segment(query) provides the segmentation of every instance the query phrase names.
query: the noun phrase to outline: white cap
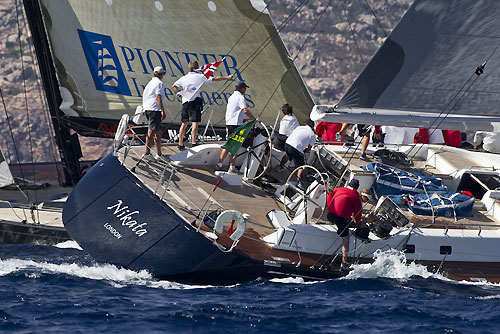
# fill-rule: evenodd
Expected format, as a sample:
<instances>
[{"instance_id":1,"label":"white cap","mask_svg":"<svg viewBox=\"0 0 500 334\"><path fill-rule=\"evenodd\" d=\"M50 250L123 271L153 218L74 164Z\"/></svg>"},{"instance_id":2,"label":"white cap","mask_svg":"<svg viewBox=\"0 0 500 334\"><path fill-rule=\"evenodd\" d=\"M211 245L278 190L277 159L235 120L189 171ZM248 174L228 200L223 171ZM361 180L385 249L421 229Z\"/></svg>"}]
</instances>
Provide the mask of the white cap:
<instances>
[{"instance_id":1,"label":"white cap","mask_svg":"<svg viewBox=\"0 0 500 334\"><path fill-rule=\"evenodd\" d=\"M154 68L154 74L162 74L163 72L163 67L159 66L158 66Z\"/></svg>"}]
</instances>

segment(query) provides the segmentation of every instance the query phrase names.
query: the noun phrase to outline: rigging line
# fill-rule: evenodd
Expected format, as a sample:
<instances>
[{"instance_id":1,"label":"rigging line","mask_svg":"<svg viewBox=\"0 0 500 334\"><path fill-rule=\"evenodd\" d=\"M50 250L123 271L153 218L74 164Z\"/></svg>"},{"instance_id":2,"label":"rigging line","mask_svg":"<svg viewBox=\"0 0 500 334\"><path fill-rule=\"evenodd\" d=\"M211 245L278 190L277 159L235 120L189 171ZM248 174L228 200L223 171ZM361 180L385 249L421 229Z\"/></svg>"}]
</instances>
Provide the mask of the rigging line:
<instances>
[{"instance_id":1,"label":"rigging line","mask_svg":"<svg viewBox=\"0 0 500 334\"><path fill-rule=\"evenodd\" d=\"M308 0L303 0L287 17L281 25L276 29L277 31L263 41L242 64L240 67L240 73L243 72L246 67L244 69L243 67L247 62L251 63L253 61L252 56L255 60L255 57L262 52L269 42L268 41L273 39L277 34L279 30L286 26L291 19L297 14L300 9ZM226 54L230 56L230 53L238 44L243 38L246 34L268 7L272 2L274 0L270 0L270 1L265 7L253 20L252 22L229 50ZM217 89L217 93L223 93L228 89L231 84L226 81L218 91ZM262 48L257 54L255 53L261 48ZM265 43L266 45L262 47Z\"/></svg>"},{"instance_id":2,"label":"rigging line","mask_svg":"<svg viewBox=\"0 0 500 334\"><path fill-rule=\"evenodd\" d=\"M387 32L379 20L377 16L367 1L368 0L364 0L365 3L369 9L372 15L373 15L379 26L382 30L384 34L385 37L389 36Z\"/></svg>"},{"instance_id":3,"label":"rigging line","mask_svg":"<svg viewBox=\"0 0 500 334\"><path fill-rule=\"evenodd\" d=\"M279 32L284 29L284 28L309 0L305 0L297 6L282 23L271 36L267 37L255 50L242 64L240 68L240 73L244 72L248 67L264 50L271 42L276 36L279 36ZM228 89L231 84L227 82L223 84L221 89L216 92L223 93ZM277 89L281 83L283 79L283 77L278 86L273 92L268 101L267 105ZM263 111L258 115L261 116Z\"/></svg>"},{"instance_id":4,"label":"rigging line","mask_svg":"<svg viewBox=\"0 0 500 334\"><path fill-rule=\"evenodd\" d=\"M228 55L230 55L230 53L238 44L259 18L264 12L264 11L268 10L268 6L274 1L272 0L270 0L266 5L253 20L252 22L240 36L231 48L227 52Z\"/></svg>"},{"instance_id":5,"label":"rigging line","mask_svg":"<svg viewBox=\"0 0 500 334\"><path fill-rule=\"evenodd\" d=\"M239 73L243 73L246 69L267 46L279 33L291 20L301 9L309 0L304 0L292 11L276 30L272 35L267 37L247 58L240 66ZM254 24L260 16L269 5L273 1L271 0L269 4L266 5L265 9L260 12L254 19L250 25L243 33L236 42L230 49L227 53L229 55L239 42L250 29ZM219 94L224 93L230 87L231 83L229 81L225 81L222 85L216 92ZM173 115L172 122L180 115L180 110L177 114ZM224 117L218 121L212 123L216 125L224 121ZM208 110L212 107L209 105L205 110ZM204 107L208 104L205 102Z\"/></svg>"},{"instance_id":6,"label":"rigging line","mask_svg":"<svg viewBox=\"0 0 500 334\"><path fill-rule=\"evenodd\" d=\"M291 64L294 64L295 61L303 50L305 46L311 37L312 34L316 28L326 11L330 6L333 0L329 0L328 4L325 7L314 24L300 48L297 52L293 59L292 58ZM261 116L269 104L271 100L283 81L285 77L285 75L283 75L278 84L275 88L264 106L259 114L259 118ZM287 70L287 73L292 67L290 66Z\"/></svg>"},{"instance_id":7,"label":"rigging line","mask_svg":"<svg viewBox=\"0 0 500 334\"><path fill-rule=\"evenodd\" d=\"M351 25L347 11L345 7L344 0L340 0L342 5L343 11L349 26L349 29L353 38L355 44L358 52L360 56L362 62L365 67L366 65L366 64L360 49L359 46L359 45Z\"/></svg>"},{"instance_id":8,"label":"rigging line","mask_svg":"<svg viewBox=\"0 0 500 334\"><path fill-rule=\"evenodd\" d=\"M29 114L29 108L28 104L26 82L24 61L23 58L23 50L22 43L21 39L22 35L20 24L19 11L18 1L15 0L16 8L16 17L18 32L19 46L21 62L21 66L23 82L23 88L25 100L26 114L28 135L28 139L29 143L31 158L32 167L33 179L36 183L36 176L34 163L33 146L31 132L31 126ZM36 189L34 190L35 198L35 203L38 203L38 193ZM38 221L39 221L39 213L36 208Z\"/></svg>"},{"instance_id":9,"label":"rigging line","mask_svg":"<svg viewBox=\"0 0 500 334\"><path fill-rule=\"evenodd\" d=\"M4 154L4 158L6 159L6 162L8 159L8 163L9 165L12 164L12 159L10 149L7 141L5 141L5 146L7 149L7 156L6 158ZM2 137L4 137L3 134Z\"/></svg>"},{"instance_id":10,"label":"rigging line","mask_svg":"<svg viewBox=\"0 0 500 334\"><path fill-rule=\"evenodd\" d=\"M51 106L54 110L54 116L49 117L53 120L53 128L54 134L59 134L54 136L57 144L60 149L60 156L64 153L65 156L64 142L61 133L60 135L62 129L60 121L61 117L60 116L61 111L52 102ZM58 84L57 77L55 81L51 79L48 80L48 85L45 96L48 104L48 99L47 95L50 93L51 97L55 100L57 100L58 91L58 87L53 84ZM53 55L51 50L50 45L48 45L48 49L42 50L44 56L50 60L52 65L49 65L48 73L56 76L56 69L54 63ZM48 36L46 32L45 19L44 21L42 10L42 6L40 2L34 6L38 9L41 20L41 24L34 27L37 29L43 29L44 31L42 34L44 39L47 39L47 44L50 44L48 41ZM40 66L40 75L42 70ZM60 161L64 164L66 162Z\"/></svg>"},{"instance_id":11,"label":"rigging line","mask_svg":"<svg viewBox=\"0 0 500 334\"><path fill-rule=\"evenodd\" d=\"M436 127L437 128L451 112L453 109L461 100L474 84L478 79L481 74L482 74L485 67L488 62L500 47L500 42L499 42L483 63L478 67L476 69L470 76L467 80L457 92L454 97L450 100L443 110L435 119L431 124L431 129L435 121L437 121L449 106L461 92L466 86L472 78L476 75L473 81L469 86L462 94L461 96L450 109L438 124ZM415 154L420 150L422 145Z\"/></svg>"},{"instance_id":12,"label":"rigging line","mask_svg":"<svg viewBox=\"0 0 500 334\"><path fill-rule=\"evenodd\" d=\"M4 109L5 114L7 122L11 136L12 140L13 140L14 152L16 156L23 181L25 180L23 168L21 163L20 162L19 156L16 143L14 139L12 128L10 121L10 119L8 115L5 103L3 93L1 87L0 90L0 95ZM28 200L28 202L31 202L29 194L29 192L26 192ZM21 189L22 194L23 193L24 196L24 194Z\"/></svg>"},{"instance_id":13,"label":"rigging line","mask_svg":"<svg viewBox=\"0 0 500 334\"><path fill-rule=\"evenodd\" d=\"M47 124L47 129L48 129L51 147L51 152L58 179L60 185L63 183L61 174L59 169L57 165L57 152L55 140L55 133L54 133L50 123L50 114L46 97L43 93L42 88L41 75L38 62L36 57L34 57L35 52L33 44L30 38L27 39L30 51L30 55L34 66L36 76L37 84L37 88L42 104L42 109L44 113L45 120ZM24 10L22 10L22 20L24 24L24 29L28 37L29 35L29 28L27 22L26 14Z\"/></svg>"},{"instance_id":14,"label":"rigging line","mask_svg":"<svg viewBox=\"0 0 500 334\"><path fill-rule=\"evenodd\" d=\"M275 32L274 32L269 36L258 46L255 49L243 63L240 67L240 73L244 71L255 59L271 42L276 36L279 36L279 32L285 28L292 19L301 9L310 0L304 0L295 8L279 26L275 28ZM226 82L227 86L231 85Z\"/></svg>"},{"instance_id":15,"label":"rigging line","mask_svg":"<svg viewBox=\"0 0 500 334\"><path fill-rule=\"evenodd\" d=\"M450 101L442 112L437 116L435 118L431 124L429 129L432 129L432 131L429 135L429 137L437 130L440 125L463 98L465 95L474 84L478 80L479 76L476 76L472 82L467 89L466 89L461 93L462 89L466 86L464 85ZM443 113L454 100L457 100L449 110L449 111L442 116ZM412 160L416 155L422 149L423 145L420 145L414 154L413 153ZM467 80L466 85L470 81L474 74L472 74L470 78ZM415 146L410 149L410 153L416 146ZM438 122L435 127L434 126L434 122ZM460 97L456 97L460 94ZM443 147L444 145L440 146Z\"/></svg>"},{"instance_id":16,"label":"rigging line","mask_svg":"<svg viewBox=\"0 0 500 334\"><path fill-rule=\"evenodd\" d=\"M449 101L444 107L440 113L435 117L433 121L428 128L432 129L434 127L434 123L439 119L442 118L441 122L447 117L453 108L460 100L458 97L472 79L475 73L472 73L469 77L456 93ZM448 108L456 99L457 101L449 111L445 114L445 112ZM411 158L413 159L420 150L421 148L420 146ZM412 147L408 153L408 157L412 151L415 147L416 146ZM468 89L466 89L464 93L465 93L470 89L471 85L470 85ZM472 82L474 83L477 78ZM443 113L444 114L446 115L442 117Z\"/></svg>"},{"instance_id":17,"label":"rigging line","mask_svg":"<svg viewBox=\"0 0 500 334\"><path fill-rule=\"evenodd\" d=\"M239 71L241 73L243 73L253 61L257 58L271 42L276 36L279 36L279 32L284 29L284 28L309 0L305 0L297 6L287 17L280 25L273 34L265 39L255 50L242 64ZM230 87L231 83L226 81L217 91L218 94L223 93ZM258 116L259 117L261 116L283 79L282 79L276 88L273 92L268 101L261 112ZM218 121L212 123L216 125L224 121L224 117ZM257 18L253 21L255 22ZM290 69L288 67L287 71ZM261 12L259 15L263 13Z\"/></svg>"},{"instance_id":18,"label":"rigging line","mask_svg":"<svg viewBox=\"0 0 500 334\"><path fill-rule=\"evenodd\" d=\"M359 147L362 143L364 138L364 136L363 136L351 153L346 166L345 170L347 170L347 165L348 167L351 163L351 161L354 157L356 151L357 152L359 148ZM335 185L335 187L336 189L339 185L342 179L342 175L341 177L339 177ZM346 152L343 154L342 159L344 159L350 153L348 153L350 149L348 148Z\"/></svg>"}]
</instances>

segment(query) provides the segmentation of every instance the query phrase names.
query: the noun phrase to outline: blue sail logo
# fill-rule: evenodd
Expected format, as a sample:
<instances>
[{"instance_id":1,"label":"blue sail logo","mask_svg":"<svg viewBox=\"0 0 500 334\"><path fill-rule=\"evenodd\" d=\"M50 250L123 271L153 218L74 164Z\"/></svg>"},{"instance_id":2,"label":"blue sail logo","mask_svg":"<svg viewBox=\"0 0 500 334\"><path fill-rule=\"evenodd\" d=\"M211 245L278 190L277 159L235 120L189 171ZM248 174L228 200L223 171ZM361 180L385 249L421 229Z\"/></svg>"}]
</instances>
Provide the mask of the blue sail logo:
<instances>
[{"instance_id":1,"label":"blue sail logo","mask_svg":"<svg viewBox=\"0 0 500 334\"><path fill-rule=\"evenodd\" d=\"M78 29L79 36L82 46L96 89L99 90L124 95L132 95L117 55L111 36L94 33Z\"/></svg>"}]
</instances>

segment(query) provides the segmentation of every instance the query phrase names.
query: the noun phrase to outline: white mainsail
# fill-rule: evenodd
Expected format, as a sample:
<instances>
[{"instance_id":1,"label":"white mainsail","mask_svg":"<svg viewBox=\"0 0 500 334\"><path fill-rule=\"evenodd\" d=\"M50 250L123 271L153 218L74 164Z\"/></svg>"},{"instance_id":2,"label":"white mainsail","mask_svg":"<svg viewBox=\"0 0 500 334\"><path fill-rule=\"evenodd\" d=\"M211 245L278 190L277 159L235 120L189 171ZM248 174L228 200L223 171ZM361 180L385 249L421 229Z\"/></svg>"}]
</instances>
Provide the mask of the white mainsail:
<instances>
[{"instance_id":1,"label":"white mainsail","mask_svg":"<svg viewBox=\"0 0 500 334\"><path fill-rule=\"evenodd\" d=\"M1 149L0 150L0 188L14 183L14 180L10 170L7 162L4 157L4 155Z\"/></svg>"}]
</instances>

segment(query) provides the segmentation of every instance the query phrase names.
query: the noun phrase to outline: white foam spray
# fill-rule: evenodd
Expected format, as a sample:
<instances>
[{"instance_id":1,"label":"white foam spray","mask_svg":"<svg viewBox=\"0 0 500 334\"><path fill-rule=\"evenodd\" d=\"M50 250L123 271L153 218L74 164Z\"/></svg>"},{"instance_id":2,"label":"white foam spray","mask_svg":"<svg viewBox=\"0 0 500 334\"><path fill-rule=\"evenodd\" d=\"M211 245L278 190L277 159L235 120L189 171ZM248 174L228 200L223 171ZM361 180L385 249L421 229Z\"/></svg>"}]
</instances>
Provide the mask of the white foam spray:
<instances>
[{"instance_id":1,"label":"white foam spray","mask_svg":"<svg viewBox=\"0 0 500 334\"><path fill-rule=\"evenodd\" d=\"M77 242L72 240L68 240L55 245L53 246L55 247L63 249L73 248L74 249L82 250L82 249L78 244Z\"/></svg>"},{"instance_id":2,"label":"white foam spray","mask_svg":"<svg viewBox=\"0 0 500 334\"><path fill-rule=\"evenodd\" d=\"M343 279L374 278L380 278L407 279L413 276L420 276L424 278L432 277L440 278L443 276L429 272L425 266L412 262L408 264L404 253L396 250L388 250L384 251L378 250L374 254L374 262L369 264L364 264L352 265L352 271Z\"/></svg>"},{"instance_id":3,"label":"white foam spray","mask_svg":"<svg viewBox=\"0 0 500 334\"><path fill-rule=\"evenodd\" d=\"M108 264L98 264L90 266L73 263L68 263L56 264L42 261L38 262L33 260L19 259L10 259L0 260L0 276L4 276L15 272L26 271L25 276L29 278L37 278L42 274L64 274L82 278L103 281L117 288L124 287L130 285L139 285L153 288L168 289L184 289L207 288L212 286L203 286L189 285L166 281L159 281L153 278L151 274L144 269L138 272L121 268Z\"/></svg>"}]
</instances>

